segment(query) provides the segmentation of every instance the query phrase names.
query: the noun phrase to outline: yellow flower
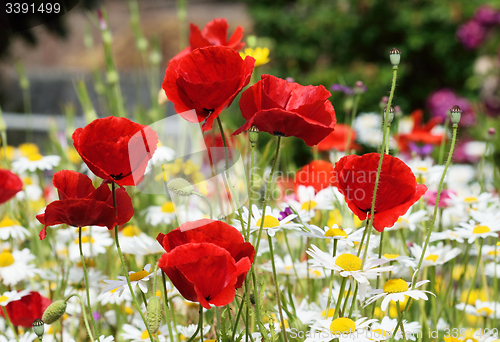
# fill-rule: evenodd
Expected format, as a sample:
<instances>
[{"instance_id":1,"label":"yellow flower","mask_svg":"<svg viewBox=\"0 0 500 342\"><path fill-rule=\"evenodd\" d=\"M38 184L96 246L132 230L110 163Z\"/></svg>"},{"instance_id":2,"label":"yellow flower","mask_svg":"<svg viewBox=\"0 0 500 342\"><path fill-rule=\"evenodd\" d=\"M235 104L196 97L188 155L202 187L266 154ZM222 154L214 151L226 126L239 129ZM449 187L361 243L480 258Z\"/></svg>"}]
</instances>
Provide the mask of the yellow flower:
<instances>
[{"instance_id":1,"label":"yellow flower","mask_svg":"<svg viewBox=\"0 0 500 342\"><path fill-rule=\"evenodd\" d=\"M15 152L15 148L12 146L6 146L5 153L7 157L8 160L12 161L14 158ZM0 144L0 160L3 159L4 159L4 150L2 146Z\"/></svg>"},{"instance_id":2,"label":"yellow flower","mask_svg":"<svg viewBox=\"0 0 500 342\"><path fill-rule=\"evenodd\" d=\"M244 59L246 56L250 56L254 58L256 60L255 65L255 67L266 64L270 61L269 56L269 50L267 47L261 48L262 47L258 47L254 49L252 48L245 48L244 52L240 52L240 56Z\"/></svg>"}]
</instances>

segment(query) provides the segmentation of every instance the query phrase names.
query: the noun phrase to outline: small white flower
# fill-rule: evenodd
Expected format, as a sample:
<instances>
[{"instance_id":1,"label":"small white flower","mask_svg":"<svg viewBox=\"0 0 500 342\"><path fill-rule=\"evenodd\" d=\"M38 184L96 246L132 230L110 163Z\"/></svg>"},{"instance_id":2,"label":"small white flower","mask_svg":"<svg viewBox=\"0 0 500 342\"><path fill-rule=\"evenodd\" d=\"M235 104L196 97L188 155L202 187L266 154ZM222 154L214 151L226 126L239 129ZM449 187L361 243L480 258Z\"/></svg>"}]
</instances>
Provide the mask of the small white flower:
<instances>
[{"instance_id":1,"label":"small white flower","mask_svg":"<svg viewBox=\"0 0 500 342\"><path fill-rule=\"evenodd\" d=\"M384 312L391 301L405 302L405 296L409 296L415 300L421 299L428 300L426 293L434 295L434 294L428 291L423 291L419 290L411 289L411 283L408 283L401 279L389 279L385 284L382 289L376 289L369 291L369 294L374 294L374 296L370 298L365 302L365 306L366 306L383 297L385 297L381 304L381 308ZM424 284L430 282L429 280L424 280L416 283L415 288L419 287Z\"/></svg>"},{"instance_id":2,"label":"small white flower","mask_svg":"<svg viewBox=\"0 0 500 342\"><path fill-rule=\"evenodd\" d=\"M174 204L170 201L166 201L163 205L159 206L152 206L148 207L145 211L146 215L146 222L153 226L157 226L160 224L169 224L173 222L176 218L176 214Z\"/></svg>"},{"instance_id":3,"label":"small white flower","mask_svg":"<svg viewBox=\"0 0 500 342\"><path fill-rule=\"evenodd\" d=\"M252 205L252 215L250 219L250 231L254 232L259 230L262 223L263 223L263 229L266 230L269 236L274 236L276 232L282 229L292 229L297 230L300 225L291 221L298 216L294 214L282 217L280 210L276 208L272 209L268 205L266 208L264 220L262 217L262 211L256 205ZM246 230L249 218L249 211L244 206L243 208L242 218L245 225ZM232 225L241 231L241 224L238 220L234 220Z\"/></svg>"},{"instance_id":4,"label":"small white flower","mask_svg":"<svg viewBox=\"0 0 500 342\"><path fill-rule=\"evenodd\" d=\"M3 284L8 286L16 284L22 280L30 278L41 272L33 265L28 263L35 259L35 257L30 251L30 250L26 248L20 251L15 249L12 253L8 250L3 250L0 254L0 279Z\"/></svg>"},{"instance_id":5,"label":"small white flower","mask_svg":"<svg viewBox=\"0 0 500 342\"><path fill-rule=\"evenodd\" d=\"M20 291L10 291L6 292L1 295L0 296L0 304L1 306L5 306L11 302L19 300L23 297L29 294L31 292L28 290L24 290Z\"/></svg>"},{"instance_id":6,"label":"small white flower","mask_svg":"<svg viewBox=\"0 0 500 342\"><path fill-rule=\"evenodd\" d=\"M7 240L11 237L16 240L24 241L27 236L30 236L30 232L25 228L20 225L19 221L10 217L9 215L5 215L0 222L0 239Z\"/></svg>"},{"instance_id":7,"label":"small white flower","mask_svg":"<svg viewBox=\"0 0 500 342\"><path fill-rule=\"evenodd\" d=\"M147 293L148 291L146 282L153 276L151 269L151 264L147 264L141 271L136 272L130 271L128 276L133 290L138 286L143 293ZM126 278L123 276L118 276L118 280L102 280L107 283L111 285L103 290L103 292L113 291L120 295L125 291L129 292L128 284Z\"/></svg>"},{"instance_id":8,"label":"small white flower","mask_svg":"<svg viewBox=\"0 0 500 342\"><path fill-rule=\"evenodd\" d=\"M438 245L434 246L429 245L425 253L424 258L422 262L422 267L442 265L462 253L461 249L457 247L453 248L449 245L444 246L444 245L441 241ZM416 260L420 260L422 252L422 248L415 244L409 248L411 254Z\"/></svg>"},{"instance_id":9,"label":"small white flower","mask_svg":"<svg viewBox=\"0 0 500 342\"><path fill-rule=\"evenodd\" d=\"M107 247L111 246L114 242L109 233L108 230L102 227L82 227L82 250L85 257L95 256L106 253ZM78 228L70 228L69 233L73 238L68 247L69 259L73 261L79 261L81 260L79 244Z\"/></svg>"},{"instance_id":10,"label":"small white flower","mask_svg":"<svg viewBox=\"0 0 500 342\"><path fill-rule=\"evenodd\" d=\"M164 253L165 251L156 239L151 238L151 237L144 233L138 228L132 225L129 225L120 231L119 236L119 240L121 248L123 253L133 254L134 255L141 256L160 253Z\"/></svg>"},{"instance_id":11,"label":"small white flower","mask_svg":"<svg viewBox=\"0 0 500 342\"><path fill-rule=\"evenodd\" d=\"M314 187L310 186L299 185L296 194L298 201L294 200L288 200L287 203L289 205L296 211L303 210L308 211L311 217L314 217L316 210L328 210L333 209L333 204L334 196L332 188L328 187L317 192Z\"/></svg>"},{"instance_id":12,"label":"small white flower","mask_svg":"<svg viewBox=\"0 0 500 342\"><path fill-rule=\"evenodd\" d=\"M465 308L465 313L476 316L485 317L493 319L496 318L500 318L500 302L494 302L482 301L477 299L473 305L462 303L456 304L456 308L460 310L464 310Z\"/></svg>"},{"instance_id":13,"label":"small white flower","mask_svg":"<svg viewBox=\"0 0 500 342\"><path fill-rule=\"evenodd\" d=\"M380 323L376 322L371 325L370 334L372 339L376 341L385 341L390 339L394 333L399 319L392 319L386 316L382 320ZM419 336L419 332L421 331L421 327L418 322L414 322L408 323L405 319L403 322L403 326L405 334L407 340L416 340L417 336ZM398 329L398 331L394 337L395 340L399 340L403 338L401 329Z\"/></svg>"},{"instance_id":14,"label":"small white flower","mask_svg":"<svg viewBox=\"0 0 500 342\"><path fill-rule=\"evenodd\" d=\"M186 327L181 325L177 325L177 328L180 333L187 339L189 339L196 331L199 325L195 324L190 324L190 325ZM210 330L211 326L209 325L204 325L203 328L203 335L206 335ZM194 338L199 338L200 333L198 332L196 337Z\"/></svg>"},{"instance_id":15,"label":"small white flower","mask_svg":"<svg viewBox=\"0 0 500 342\"><path fill-rule=\"evenodd\" d=\"M43 171L46 170L51 170L59 165L61 157L56 155L43 156L37 153L31 155L28 157L22 157L18 160L12 163L12 170L17 173L23 173L27 171L34 172L37 170Z\"/></svg>"},{"instance_id":16,"label":"small white flower","mask_svg":"<svg viewBox=\"0 0 500 342\"><path fill-rule=\"evenodd\" d=\"M325 320L319 320L312 325L311 326L311 330L308 337L304 342L326 342L338 337L339 342L366 342L371 341L364 333L369 325L378 320L375 319L368 319L364 317L354 321L346 317L342 317L334 320L329 319Z\"/></svg>"},{"instance_id":17,"label":"small white flower","mask_svg":"<svg viewBox=\"0 0 500 342\"><path fill-rule=\"evenodd\" d=\"M421 222L428 220L427 212L425 210L421 210L411 213L410 210L404 215L399 217L395 224L391 227L387 227L386 230L394 230L408 228L413 232Z\"/></svg>"},{"instance_id":18,"label":"small white flower","mask_svg":"<svg viewBox=\"0 0 500 342\"><path fill-rule=\"evenodd\" d=\"M455 228L455 233L464 239L468 239L468 243L472 243L478 238L494 237L498 236L498 232L500 229L500 220L492 220L488 221L484 220L477 222L471 219L468 223L462 222L459 227Z\"/></svg>"}]
</instances>

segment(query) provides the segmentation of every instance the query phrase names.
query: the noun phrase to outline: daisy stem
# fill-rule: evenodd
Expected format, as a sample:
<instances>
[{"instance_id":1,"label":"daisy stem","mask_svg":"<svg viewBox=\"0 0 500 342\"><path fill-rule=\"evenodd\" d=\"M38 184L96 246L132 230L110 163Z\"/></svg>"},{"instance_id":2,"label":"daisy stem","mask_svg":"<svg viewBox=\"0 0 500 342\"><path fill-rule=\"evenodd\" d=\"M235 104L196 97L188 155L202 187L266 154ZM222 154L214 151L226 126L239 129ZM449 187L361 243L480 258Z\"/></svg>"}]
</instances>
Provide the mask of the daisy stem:
<instances>
[{"instance_id":1,"label":"daisy stem","mask_svg":"<svg viewBox=\"0 0 500 342\"><path fill-rule=\"evenodd\" d=\"M482 253L481 255L484 242L484 238L480 238L477 260L477 261L473 277L472 277L469 289L464 303L465 303L466 306L468 303L469 298L473 288L474 288L476 279L478 272L480 264ZM460 326L461 323L465 315L465 305L459 320L456 322L456 326ZM477 247L477 239L476 241L476 249Z\"/></svg>"},{"instance_id":2,"label":"daisy stem","mask_svg":"<svg viewBox=\"0 0 500 342\"><path fill-rule=\"evenodd\" d=\"M163 291L163 295L165 306L165 311L166 321L168 325L169 334L171 341L171 342L175 342L174 335L172 332L172 327L170 323L171 322L170 315L170 311L168 294L166 286L166 277L164 272L162 272L162 281L163 285L162 287ZM172 321L174 324L174 328L175 326L175 319L173 314ZM177 334L177 332L175 336L179 336Z\"/></svg>"},{"instance_id":3,"label":"daisy stem","mask_svg":"<svg viewBox=\"0 0 500 342\"><path fill-rule=\"evenodd\" d=\"M127 281L128 287L134 303L146 327L151 342L155 342L149 328L147 321L143 313L135 295L131 284L130 279L121 248L120 247L118 235L118 225L116 225L114 231L115 229L115 242L116 246L119 256L121 262L122 270L124 273L126 281ZM114 182L112 182L112 186L113 204L114 208L117 208L117 203L116 199L115 186L116 186ZM92 321L93 319L91 315Z\"/></svg>"},{"instance_id":4,"label":"daisy stem","mask_svg":"<svg viewBox=\"0 0 500 342\"><path fill-rule=\"evenodd\" d=\"M95 321L93 317L92 312L90 300L89 283L88 279L88 275L83 254L82 243L82 227L79 227L79 248L82 265L84 276L85 283L85 287L87 299L87 304L89 309L90 315L91 320L94 331L97 337L99 335Z\"/></svg>"},{"instance_id":5,"label":"daisy stem","mask_svg":"<svg viewBox=\"0 0 500 342\"><path fill-rule=\"evenodd\" d=\"M91 341L95 341L90 328L87 316L85 307L84 302L81 297L81 296L75 293L73 294L72 294L65 299L66 303L71 297L75 296L79 298L82 309L82 314L87 331L88 334L91 340Z\"/></svg>"},{"instance_id":6,"label":"daisy stem","mask_svg":"<svg viewBox=\"0 0 500 342\"><path fill-rule=\"evenodd\" d=\"M336 305L333 318L334 319L335 319L342 316L339 315L339 313L341 301L343 297L343 294L345 287L347 279L347 277L343 277Z\"/></svg>"},{"instance_id":7,"label":"daisy stem","mask_svg":"<svg viewBox=\"0 0 500 342\"><path fill-rule=\"evenodd\" d=\"M7 311L3 305L1 305L2 311L7 322L9 326L13 332L14 335L17 342L19 342L19 338L16 330L12 323L8 314Z\"/></svg>"},{"instance_id":8,"label":"daisy stem","mask_svg":"<svg viewBox=\"0 0 500 342\"><path fill-rule=\"evenodd\" d=\"M463 267L463 271L460 276L458 285L457 286L454 291L452 308L455 308L457 297L457 292L462 292L463 284L465 279L465 275L467 270L467 266L469 261L470 251L470 247L471 245L467 243L466 248L464 259ZM454 315L455 319L456 315ZM456 313L456 311L453 312Z\"/></svg>"},{"instance_id":9,"label":"daisy stem","mask_svg":"<svg viewBox=\"0 0 500 342\"><path fill-rule=\"evenodd\" d=\"M287 342L288 340L286 332L284 316L283 317L283 312L281 304L280 292L278 280L276 270L274 256L274 250L271 236L269 234L268 236L268 240L270 252L271 261L275 286L276 296L279 312L281 324L281 329L283 333L284 342ZM261 221L264 222L264 220ZM262 223L261 226L262 228Z\"/></svg>"},{"instance_id":10,"label":"daisy stem","mask_svg":"<svg viewBox=\"0 0 500 342\"><path fill-rule=\"evenodd\" d=\"M325 319L327 319L328 318L329 310L331 302L333 286L333 280L334 270L331 270L330 278L330 282L328 298L326 306L326 310ZM338 240L337 239L333 239L333 250L332 257L335 258L336 254Z\"/></svg>"},{"instance_id":11,"label":"daisy stem","mask_svg":"<svg viewBox=\"0 0 500 342\"><path fill-rule=\"evenodd\" d=\"M256 143L251 143L251 162L249 172L249 207L248 222L245 240L247 242L249 241L252 212L253 186L253 181L255 157Z\"/></svg>"},{"instance_id":12,"label":"daisy stem","mask_svg":"<svg viewBox=\"0 0 500 342\"><path fill-rule=\"evenodd\" d=\"M378 259L381 259L384 240L384 234L385 230L384 229L381 233L380 238L379 251L378 255ZM376 285L375 289L377 289L379 288L380 280L381 275L377 275ZM373 304L371 316L373 317L374 316L375 308L375 303Z\"/></svg>"},{"instance_id":13,"label":"daisy stem","mask_svg":"<svg viewBox=\"0 0 500 342\"><path fill-rule=\"evenodd\" d=\"M402 318L402 313L401 313L399 301L396 301L397 310L398 312L398 316L400 317L400 321ZM401 329L402 333L403 341L406 342L406 337L404 329L403 324L401 324ZM394 334L396 334L397 331L396 330Z\"/></svg>"}]
</instances>

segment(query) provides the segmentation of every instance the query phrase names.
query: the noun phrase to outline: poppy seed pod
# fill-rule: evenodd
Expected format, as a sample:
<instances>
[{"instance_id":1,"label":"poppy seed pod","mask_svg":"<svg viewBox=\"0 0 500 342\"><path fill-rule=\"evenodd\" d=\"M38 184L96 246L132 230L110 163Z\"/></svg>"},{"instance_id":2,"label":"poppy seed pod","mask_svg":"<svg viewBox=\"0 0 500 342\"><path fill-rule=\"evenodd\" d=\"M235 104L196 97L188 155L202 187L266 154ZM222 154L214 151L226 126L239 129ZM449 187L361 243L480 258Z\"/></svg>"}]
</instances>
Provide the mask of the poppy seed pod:
<instances>
[{"instance_id":1,"label":"poppy seed pod","mask_svg":"<svg viewBox=\"0 0 500 342\"><path fill-rule=\"evenodd\" d=\"M41 341L44 333L44 323L41 319L37 319L32 323L34 333L38 336Z\"/></svg>"},{"instance_id":2,"label":"poppy seed pod","mask_svg":"<svg viewBox=\"0 0 500 342\"><path fill-rule=\"evenodd\" d=\"M248 134L249 140L252 145L253 148L258 140L258 137L259 129L255 126L251 126L249 130L248 129Z\"/></svg>"},{"instance_id":3,"label":"poppy seed pod","mask_svg":"<svg viewBox=\"0 0 500 342\"><path fill-rule=\"evenodd\" d=\"M186 180L182 178L177 178L170 180L167 184L167 188L175 193L180 196L191 196L194 189L192 185Z\"/></svg>"},{"instance_id":4,"label":"poppy seed pod","mask_svg":"<svg viewBox=\"0 0 500 342\"><path fill-rule=\"evenodd\" d=\"M153 334L157 331L160 325L161 321L161 301L159 297L157 296L153 296L148 302L146 317L149 330L150 333Z\"/></svg>"},{"instance_id":5,"label":"poppy seed pod","mask_svg":"<svg viewBox=\"0 0 500 342\"><path fill-rule=\"evenodd\" d=\"M390 50L389 55L391 64L396 67L399 65L401 57L401 51L395 47Z\"/></svg>"},{"instance_id":6,"label":"poppy seed pod","mask_svg":"<svg viewBox=\"0 0 500 342\"><path fill-rule=\"evenodd\" d=\"M46 324L52 324L61 318L65 312L67 307L67 304L65 300L59 300L52 303L52 304L48 306L43 314L42 319Z\"/></svg>"},{"instance_id":7,"label":"poppy seed pod","mask_svg":"<svg viewBox=\"0 0 500 342\"><path fill-rule=\"evenodd\" d=\"M457 105L456 105L451 108L450 113L451 121L453 125L458 125L459 121L460 123L461 116L461 112L462 114L461 108Z\"/></svg>"}]
</instances>

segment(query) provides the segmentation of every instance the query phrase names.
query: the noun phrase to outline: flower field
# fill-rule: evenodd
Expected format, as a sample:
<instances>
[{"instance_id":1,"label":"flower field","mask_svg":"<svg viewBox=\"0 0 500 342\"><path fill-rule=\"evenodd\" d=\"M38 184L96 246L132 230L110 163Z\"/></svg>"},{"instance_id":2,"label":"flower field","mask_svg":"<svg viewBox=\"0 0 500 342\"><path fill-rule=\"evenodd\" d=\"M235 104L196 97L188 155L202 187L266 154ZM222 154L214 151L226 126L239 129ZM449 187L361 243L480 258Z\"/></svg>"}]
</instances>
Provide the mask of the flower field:
<instances>
[{"instance_id":1,"label":"flower field","mask_svg":"<svg viewBox=\"0 0 500 342\"><path fill-rule=\"evenodd\" d=\"M74 82L86 124L76 129L68 112L66 132L51 127L47 147L28 141L13 147L6 138L9 127L0 114L0 342L24 341L279 342L457 341L500 342L500 226L499 173L497 155L498 117L486 115L487 108L456 94L452 89L437 89L428 98L429 111L416 108L405 114L397 102L406 95L396 87L405 67L405 52L395 47L385 52L391 80L379 103L363 104L373 110L365 112L358 110L371 89L360 80L352 84L307 85L264 72L274 51L220 17L201 28L191 23L184 48L163 67L154 41L151 46L141 32L136 2L131 2L131 25L149 84L152 106L134 114L125 104L112 51L113 39L104 9L88 15L101 34L105 64L98 81L106 83L96 104L90 99L85 82ZM466 49L477 48L500 23L500 11L487 6L478 8L474 18L457 29L456 37ZM161 76L154 72L155 67L163 68Z\"/></svg>"}]
</instances>

